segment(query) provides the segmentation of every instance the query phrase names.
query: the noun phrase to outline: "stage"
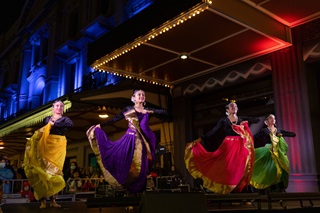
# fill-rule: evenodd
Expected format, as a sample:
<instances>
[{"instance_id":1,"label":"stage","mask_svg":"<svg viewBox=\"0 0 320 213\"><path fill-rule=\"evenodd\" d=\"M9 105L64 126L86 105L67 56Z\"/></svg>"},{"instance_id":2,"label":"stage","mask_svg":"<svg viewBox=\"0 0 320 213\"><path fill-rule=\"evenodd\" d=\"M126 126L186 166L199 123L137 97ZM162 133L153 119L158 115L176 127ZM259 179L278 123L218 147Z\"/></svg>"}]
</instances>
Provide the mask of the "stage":
<instances>
[{"instance_id":1,"label":"stage","mask_svg":"<svg viewBox=\"0 0 320 213\"><path fill-rule=\"evenodd\" d=\"M84 199L73 201L60 201L61 208L48 207L44 209L39 209L40 203L38 202L13 204L2 204L1 209L3 213L25 213L29 212L38 213L48 213L52 212L59 213L65 212L72 213L154 213L160 212L167 213L187 213L222 212L293 212L299 212L303 213L316 212L320 212L320 193L277 193L270 195L261 196L253 193L247 194L232 194L224 195L197 193L187 193L173 192L171 193L153 192L151 193L146 193L141 196L135 197L114 197L92 198Z\"/></svg>"}]
</instances>

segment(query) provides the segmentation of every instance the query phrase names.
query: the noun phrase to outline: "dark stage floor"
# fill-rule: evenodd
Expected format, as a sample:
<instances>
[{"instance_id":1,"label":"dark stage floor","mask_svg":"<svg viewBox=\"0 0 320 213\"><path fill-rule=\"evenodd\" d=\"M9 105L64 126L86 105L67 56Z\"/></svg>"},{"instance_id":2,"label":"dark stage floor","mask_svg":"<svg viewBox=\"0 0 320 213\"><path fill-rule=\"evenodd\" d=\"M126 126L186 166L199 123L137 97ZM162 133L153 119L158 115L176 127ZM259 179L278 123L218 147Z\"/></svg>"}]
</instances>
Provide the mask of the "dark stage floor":
<instances>
[{"instance_id":1,"label":"dark stage floor","mask_svg":"<svg viewBox=\"0 0 320 213\"><path fill-rule=\"evenodd\" d=\"M160 212L167 213L203 213L207 212L211 213L216 212L266 212L275 213L279 212L296 213L320 212L320 196L317 195L314 197L301 196L301 199L293 199L292 196L288 196L283 200L276 199L271 201L267 198L263 198L256 200L234 200L230 196L225 198L217 196L219 197L206 196L204 200L204 195L180 193L160 193L146 196L132 200L130 197L128 201L126 198L92 198L75 201L60 201L61 208L48 207L44 209L39 208L40 204L39 202L27 203L5 203L0 206L0 213L52 213L135 213L156 213ZM101 208L98 207L102 204Z\"/></svg>"}]
</instances>

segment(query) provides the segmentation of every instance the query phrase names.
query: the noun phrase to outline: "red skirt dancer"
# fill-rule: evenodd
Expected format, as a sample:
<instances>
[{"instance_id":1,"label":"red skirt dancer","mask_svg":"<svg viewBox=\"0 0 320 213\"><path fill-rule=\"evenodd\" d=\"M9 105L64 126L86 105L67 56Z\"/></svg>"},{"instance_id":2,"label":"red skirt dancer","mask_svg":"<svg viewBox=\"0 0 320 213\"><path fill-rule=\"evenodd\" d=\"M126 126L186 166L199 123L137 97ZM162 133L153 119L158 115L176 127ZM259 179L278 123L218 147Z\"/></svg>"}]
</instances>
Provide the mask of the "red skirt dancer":
<instances>
[{"instance_id":1,"label":"red skirt dancer","mask_svg":"<svg viewBox=\"0 0 320 213\"><path fill-rule=\"evenodd\" d=\"M203 181L203 186L208 189L216 193L225 194L232 192L241 192L244 187L248 186L253 171L254 155L254 149L253 138L247 122L243 121L238 125L232 125L232 129L240 136L226 136L219 148L213 152L207 152L200 143L201 139L196 140L186 145L185 154L185 159L186 167L191 175L195 178L201 178Z\"/></svg>"}]
</instances>

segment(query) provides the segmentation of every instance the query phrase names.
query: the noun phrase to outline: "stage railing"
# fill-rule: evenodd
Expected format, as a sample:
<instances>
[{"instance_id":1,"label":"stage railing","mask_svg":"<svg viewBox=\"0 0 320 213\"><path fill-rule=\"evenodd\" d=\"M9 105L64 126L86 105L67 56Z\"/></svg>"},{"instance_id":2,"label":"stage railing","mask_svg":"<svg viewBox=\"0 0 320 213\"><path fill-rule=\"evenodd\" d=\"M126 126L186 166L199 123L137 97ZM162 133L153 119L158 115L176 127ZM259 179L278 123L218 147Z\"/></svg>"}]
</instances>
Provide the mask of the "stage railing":
<instances>
[{"instance_id":1,"label":"stage railing","mask_svg":"<svg viewBox=\"0 0 320 213\"><path fill-rule=\"evenodd\" d=\"M11 194L20 193L23 189L23 183L29 181L26 179L12 179L8 180L1 180L1 189L4 194Z\"/></svg>"},{"instance_id":2,"label":"stage railing","mask_svg":"<svg viewBox=\"0 0 320 213\"><path fill-rule=\"evenodd\" d=\"M111 189L108 184L104 182L103 185L100 181L100 178L80 178L76 180L70 179L66 182L66 186L63 190L58 193L57 198L59 200L63 200L67 199L75 202L76 197L83 198L90 197L94 197L98 194L104 195L108 195L108 191L112 195ZM29 181L27 179L12 179L8 180L0 180L0 201L13 202L29 202L28 198L22 197L22 193L24 189L24 183ZM77 188L70 190L70 185L75 182L77 182ZM33 189L30 185L29 187L32 193Z\"/></svg>"},{"instance_id":3,"label":"stage railing","mask_svg":"<svg viewBox=\"0 0 320 213\"><path fill-rule=\"evenodd\" d=\"M268 194L268 208L271 209L273 208L271 204L275 201L279 203L284 209L287 209L289 207L284 203L287 201L298 201L300 202L300 206L301 208L308 207L313 207L314 205L314 201L316 200L320 200L320 193L318 192L307 192L293 193L273 192ZM308 205L305 205L307 201Z\"/></svg>"}]
</instances>

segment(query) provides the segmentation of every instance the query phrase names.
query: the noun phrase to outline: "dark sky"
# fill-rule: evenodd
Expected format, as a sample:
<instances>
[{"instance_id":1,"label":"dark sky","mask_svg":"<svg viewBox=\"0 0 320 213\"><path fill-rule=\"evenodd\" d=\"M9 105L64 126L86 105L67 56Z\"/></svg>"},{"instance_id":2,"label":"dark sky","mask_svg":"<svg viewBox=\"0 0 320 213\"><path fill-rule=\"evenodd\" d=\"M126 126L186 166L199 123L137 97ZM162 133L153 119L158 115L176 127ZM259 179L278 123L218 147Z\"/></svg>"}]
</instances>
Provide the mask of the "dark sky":
<instances>
[{"instance_id":1,"label":"dark sky","mask_svg":"<svg viewBox=\"0 0 320 213\"><path fill-rule=\"evenodd\" d=\"M19 17L24 4L27 1L25 0L1 0L0 3L0 33L2 33L6 32Z\"/></svg>"}]
</instances>

